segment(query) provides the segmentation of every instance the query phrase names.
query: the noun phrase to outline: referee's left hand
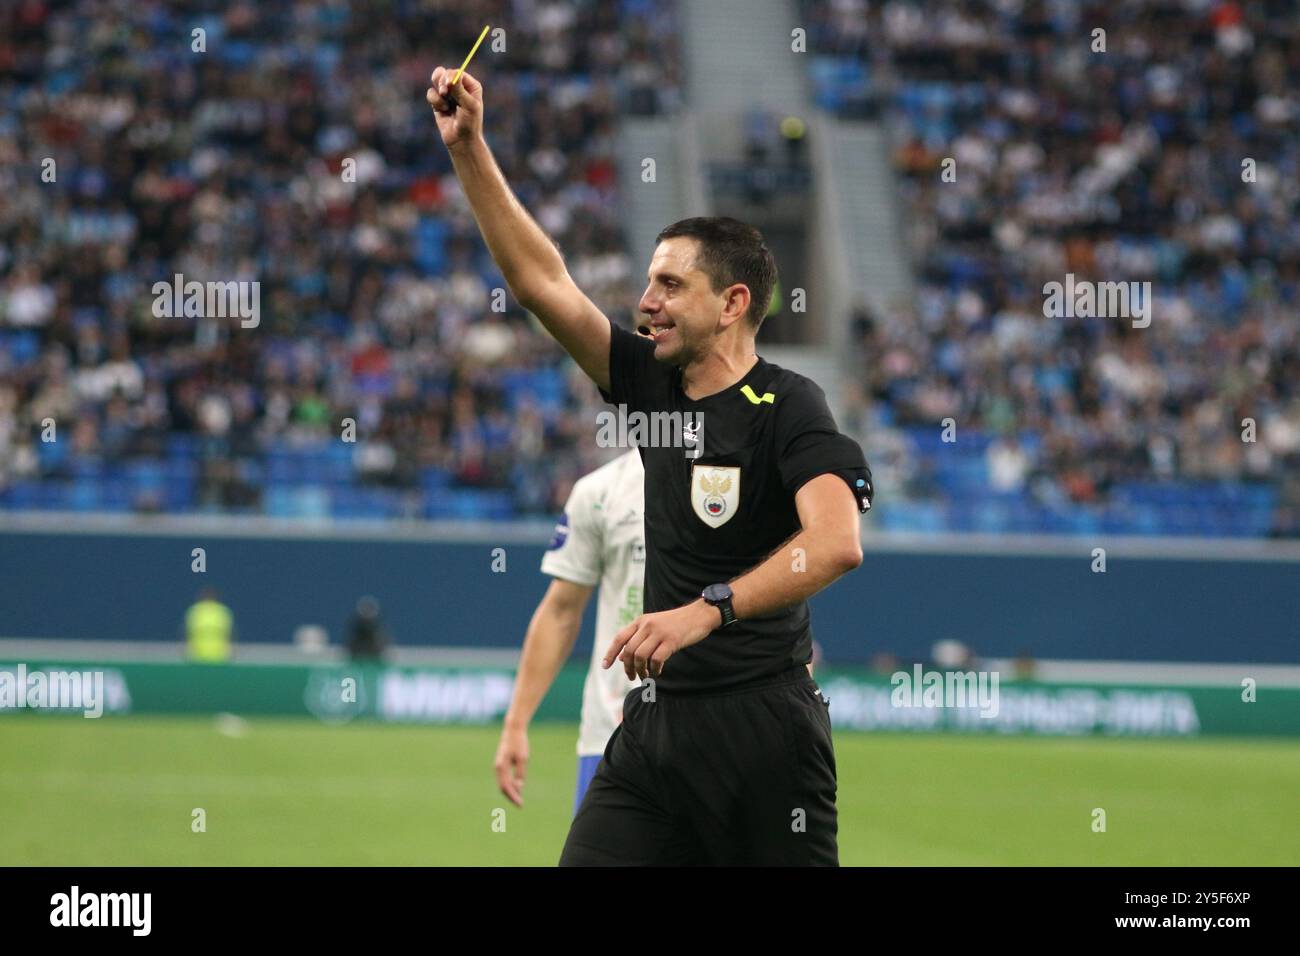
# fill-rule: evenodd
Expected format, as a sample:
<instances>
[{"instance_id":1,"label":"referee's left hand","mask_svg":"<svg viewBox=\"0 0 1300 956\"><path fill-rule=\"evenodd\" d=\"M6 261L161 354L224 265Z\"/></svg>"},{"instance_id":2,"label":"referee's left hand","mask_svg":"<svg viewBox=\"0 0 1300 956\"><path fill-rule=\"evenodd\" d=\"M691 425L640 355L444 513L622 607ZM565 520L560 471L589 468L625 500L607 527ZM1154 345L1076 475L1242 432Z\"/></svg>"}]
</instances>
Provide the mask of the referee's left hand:
<instances>
[{"instance_id":1,"label":"referee's left hand","mask_svg":"<svg viewBox=\"0 0 1300 956\"><path fill-rule=\"evenodd\" d=\"M721 614L718 609L698 599L691 604L668 611L644 614L618 632L602 660L602 668L609 669L617 658L622 662L628 679L658 678L668 658L678 651L702 640L721 624Z\"/></svg>"}]
</instances>

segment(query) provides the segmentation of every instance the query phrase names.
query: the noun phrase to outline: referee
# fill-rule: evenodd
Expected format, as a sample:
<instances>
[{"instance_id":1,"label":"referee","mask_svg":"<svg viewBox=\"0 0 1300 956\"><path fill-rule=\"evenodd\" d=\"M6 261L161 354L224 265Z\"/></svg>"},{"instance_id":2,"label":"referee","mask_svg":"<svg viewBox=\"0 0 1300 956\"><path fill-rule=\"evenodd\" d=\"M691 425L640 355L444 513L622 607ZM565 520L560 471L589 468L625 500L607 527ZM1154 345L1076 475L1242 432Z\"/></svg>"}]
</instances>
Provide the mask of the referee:
<instances>
[{"instance_id":1,"label":"referee","mask_svg":"<svg viewBox=\"0 0 1300 956\"><path fill-rule=\"evenodd\" d=\"M513 196L482 135L483 89L471 74L462 74L454 103L446 97L451 71L438 67L426 96L484 239L518 302L537 316L609 400L633 412L674 414L692 425L690 447L641 447L645 469L646 611L617 634L602 662L647 681L626 696L623 722L610 739L567 837L560 865L837 865L835 765L827 703L806 670L813 644L806 599L861 562L859 515L872 505L871 475L859 445L839 432L815 383L757 357L754 340L776 284L776 266L758 231L730 218L693 218L661 231L639 308L654 336L649 342L613 325L572 281L558 250Z\"/></svg>"}]
</instances>

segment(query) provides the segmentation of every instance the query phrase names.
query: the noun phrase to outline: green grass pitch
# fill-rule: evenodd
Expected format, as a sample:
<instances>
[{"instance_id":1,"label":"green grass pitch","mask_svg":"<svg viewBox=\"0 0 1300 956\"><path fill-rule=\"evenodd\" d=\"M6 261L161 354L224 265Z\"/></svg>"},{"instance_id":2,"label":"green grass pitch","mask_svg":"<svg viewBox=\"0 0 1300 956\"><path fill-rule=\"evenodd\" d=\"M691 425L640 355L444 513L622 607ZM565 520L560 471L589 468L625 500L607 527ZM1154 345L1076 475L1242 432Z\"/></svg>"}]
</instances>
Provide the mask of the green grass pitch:
<instances>
[{"instance_id":1,"label":"green grass pitch","mask_svg":"<svg viewBox=\"0 0 1300 956\"><path fill-rule=\"evenodd\" d=\"M567 832L576 766L573 725L538 725L531 734L532 758L524 809L513 808L497 793L490 767L497 739L496 727L331 726L306 721L252 720L243 736L223 735L211 718L75 718L17 715L0 719L0 865L554 865ZM1183 741L966 737L838 732L840 856L844 865L1294 865L1300 862L1295 796L1300 790L1300 742L1224 740ZM1106 833L1093 832L1093 808L1105 809ZM206 832L192 832L192 810L205 810ZM494 809L505 807L505 832L493 830Z\"/></svg>"}]
</instances>

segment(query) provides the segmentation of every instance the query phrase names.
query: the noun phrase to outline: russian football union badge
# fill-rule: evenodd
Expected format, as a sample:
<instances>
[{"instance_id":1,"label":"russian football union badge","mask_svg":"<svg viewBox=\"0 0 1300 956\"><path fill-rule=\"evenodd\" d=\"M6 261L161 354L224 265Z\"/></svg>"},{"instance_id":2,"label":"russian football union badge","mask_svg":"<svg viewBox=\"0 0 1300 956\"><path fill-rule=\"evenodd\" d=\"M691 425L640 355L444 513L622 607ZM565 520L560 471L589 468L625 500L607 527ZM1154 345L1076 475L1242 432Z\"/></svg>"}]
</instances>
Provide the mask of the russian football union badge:
<instances>
[{"instance_id":1,"label":"russian football union badge","mask_svg":"<svg viewBox=\"0 0 1300 956\"><path fill-rule=\"evenodd\" d=\"M733 517L738 507L740 484L740 468L735 466L713 466L696 464L692 470L691 502L696 515L712 528L720 527Z\"/></svg>"}]
</instances>

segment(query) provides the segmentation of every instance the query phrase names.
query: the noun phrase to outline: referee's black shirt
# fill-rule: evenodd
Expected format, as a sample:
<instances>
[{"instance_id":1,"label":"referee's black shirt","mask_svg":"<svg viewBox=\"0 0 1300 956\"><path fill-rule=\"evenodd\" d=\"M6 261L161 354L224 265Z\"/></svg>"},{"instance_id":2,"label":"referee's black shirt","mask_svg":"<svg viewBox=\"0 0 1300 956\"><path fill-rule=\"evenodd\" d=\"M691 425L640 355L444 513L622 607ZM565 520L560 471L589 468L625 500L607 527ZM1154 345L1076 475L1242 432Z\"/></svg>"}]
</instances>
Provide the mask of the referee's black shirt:
<instances>
[{"instance_id":1,"label":"referee's black shirt","mask_svg":"<svg viewBox=\"0 0 1300 956\"><path fill-rule=\"evenodd\" d=\"M761 359L737 384L695 401L684 395L680 368L655 362L653 343L611 323L610 390L602 396L631 413L677 412L688 421L701 421L699 457L691 459L683 447L640 447L645 469L645 613L669 610L695 601L708 584L729 582L759 564L800 528L794 496L803 483L828 472L842 477L854 493L861 513L869 509L873 495L870 471L859 444L839 432L819 386L807 378ZM656 683L664 691L724 690L811 662L812 638L807 602L802 601L770 615L742 620L671 656ZM794 566L795 554L782 557Z\"/></svg>"}]
</instances>

